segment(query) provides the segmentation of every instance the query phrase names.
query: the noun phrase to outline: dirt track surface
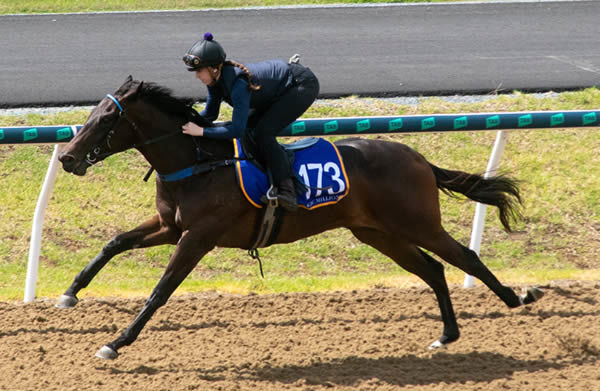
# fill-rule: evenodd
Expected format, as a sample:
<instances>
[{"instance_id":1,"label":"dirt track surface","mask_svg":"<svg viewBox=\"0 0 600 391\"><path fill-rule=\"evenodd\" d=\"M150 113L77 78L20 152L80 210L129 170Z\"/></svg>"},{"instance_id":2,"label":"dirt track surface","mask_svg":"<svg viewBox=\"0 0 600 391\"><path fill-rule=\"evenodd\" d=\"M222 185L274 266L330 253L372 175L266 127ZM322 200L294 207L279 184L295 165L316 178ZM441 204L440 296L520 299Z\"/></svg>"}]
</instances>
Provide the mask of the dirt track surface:
<instances>
[{"instance_id":1,"label":"dirt track surface","mask_svg":"<svg viewBox=\"0 0 600 391\"><path fill-rule=\"evenodd\" d=\"M73 310L54 309L54 301L44 300L30 304L0 303L0 390L244 390L393 390L402 389L437 390L600 390L600 282L562 282L545 287L546 295L540 302L513 310L507 308L485 287L467 290L452 286L451 292L462 333L461 339L442 351L429 352L426 347L441 335L442 325L433 293L427 288L388 289L310 294L248 295L242 296L207 293L175 297L154 316L133 345L122 348L116 361L104 361L93 356L97 349L114 339L132 321L145 299L83 299Z\"/></svg>"}]
</instances>

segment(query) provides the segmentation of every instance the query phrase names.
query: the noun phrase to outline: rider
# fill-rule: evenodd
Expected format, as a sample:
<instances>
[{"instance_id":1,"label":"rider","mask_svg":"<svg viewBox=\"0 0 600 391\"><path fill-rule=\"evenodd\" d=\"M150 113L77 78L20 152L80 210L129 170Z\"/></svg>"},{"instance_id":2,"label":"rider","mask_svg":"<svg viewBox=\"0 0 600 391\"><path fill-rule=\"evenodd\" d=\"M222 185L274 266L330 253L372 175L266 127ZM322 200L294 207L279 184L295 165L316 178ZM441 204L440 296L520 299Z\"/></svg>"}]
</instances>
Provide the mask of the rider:
<instances>
[{"instance_id":1,"label":"rider","mask_svg":"<svg viewBox=\"0 0 600 391\"><path fill-rule=\"evenodd\" d=\"M200 114L210 121L217 119L222 101L227 101L233 108L232 121L229 125L203 128L193 122L189 122L183 125L183 133L198 136L226 139L241 138L247 129L252 131L257 145L271 172L278 202L288 211L295 211L298 207L296 194L293 180L294 174L284 151L276 139L276 135L305 112L315 100L319 91L319 82L311 70L297 63L288 64L280 60L271 60L245 65L226 59L225 51L210 33L205 33L203 39L196 42L182 59L190 71L207 86L208 92L206 107Z\"/></svg>"}]
</instances>

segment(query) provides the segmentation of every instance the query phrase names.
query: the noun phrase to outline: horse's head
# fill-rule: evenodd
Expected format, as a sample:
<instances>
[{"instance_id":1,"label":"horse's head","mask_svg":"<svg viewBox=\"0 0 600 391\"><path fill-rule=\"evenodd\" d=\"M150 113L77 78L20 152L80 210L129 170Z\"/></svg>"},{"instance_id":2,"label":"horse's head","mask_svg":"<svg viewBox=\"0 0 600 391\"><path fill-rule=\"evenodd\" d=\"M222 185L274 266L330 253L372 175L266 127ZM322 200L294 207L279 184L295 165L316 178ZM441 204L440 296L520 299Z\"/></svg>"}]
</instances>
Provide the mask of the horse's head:
<instances>
[{"instance_id":1,"label":"horse's head","mask_svg":"<svg viewBox=\"0 0 600 391\"><path fill-rule=\"evenodd\" d=\"M85 123L76 135L64 148L59 157L65 171L78 175L85 175L87 168L111 155L129 148L133 146L136 140L135 125L128 117L124 109L129 101L133 100L144 82L134 81L130 75L114 95L108 95L93 109Z\"/></svg>"},{"instance_id":2,"label":"horse's head","mask_svg":"<svg viewBox=\"0 0 600 391\"><path fill-rule=\"evenodd\" d=\"M149 83L133 80L130 75L121 87L112 95L107 95L93 110L83 126L72 140L68 143L59 157L66 171L78 175L84 175L89 167L111 155L132 148L138 149L158 172L171 172L177 170L182 165L195 162L198 157L197 143L191 142L191 137L182 133L182 125L191 120L204 127L212 126L210 122L196 112L192 106L194 100L172 96L172 90L160 86L155 83Z\"/></svg>"}]
</instances>

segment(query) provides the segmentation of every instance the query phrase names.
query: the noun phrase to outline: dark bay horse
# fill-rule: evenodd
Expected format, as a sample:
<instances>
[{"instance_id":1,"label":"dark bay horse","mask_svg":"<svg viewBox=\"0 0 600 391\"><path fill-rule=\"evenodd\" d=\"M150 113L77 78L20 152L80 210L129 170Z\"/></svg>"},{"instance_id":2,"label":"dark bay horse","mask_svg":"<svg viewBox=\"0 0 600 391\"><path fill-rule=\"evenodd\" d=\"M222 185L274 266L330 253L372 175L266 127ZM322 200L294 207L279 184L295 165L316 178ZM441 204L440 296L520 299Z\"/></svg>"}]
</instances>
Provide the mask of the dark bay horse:
<instances>
[{"instance_id":1,"label":"dark bay horse","mask_svg":"<svg viewBox=\"0 0 600 391\"><path fill-rule=\"evenodd\" d=\"M159 307L163 305L204 255L216 246L249 249L261 211L246 200L238 186L232 162L233 146L231 141L192 138L181 133L181 126L187 121L192 111L190 102L174 97L170 91L155 84L136 81L129 77L115 93L102 100L93 110L83 127L64 149L59 158L65 171L84 176L88 167L110 155L135 147L159 174L169 174L197 164L207 168L204 172L174 181L156 180L156 202L157 214L131 231L115 236L76 277L58 303L57 307L73 307L78 301L76 294L87 285L112 257L127 250L166 244L177 244L166 270L135 320L117 339L101 348L96 355L106 359L116 359L119 349L134 342L144 326ZM459 339L459 331L442 265L423 248L482 281L510 308L537 301L544 292L533 287L521 296L500 283L475 253L452 238L441 225L439 191L461 193L473 200L498 207L500 219L505 228L510 230L510 220L517 215L520 200L518 187L514 181L502 176L489 177L438 168L408 146L398 143L354 138L336 141L351 184L350 193L337 204L312 210L301 209L284 217L276 243L287 243L339 227L346 227L361 241L374 247L405 269L417 275L433 289L438 301L444 326L442 336L430 346L439 347Z\"/></svg>"}]
</instances>

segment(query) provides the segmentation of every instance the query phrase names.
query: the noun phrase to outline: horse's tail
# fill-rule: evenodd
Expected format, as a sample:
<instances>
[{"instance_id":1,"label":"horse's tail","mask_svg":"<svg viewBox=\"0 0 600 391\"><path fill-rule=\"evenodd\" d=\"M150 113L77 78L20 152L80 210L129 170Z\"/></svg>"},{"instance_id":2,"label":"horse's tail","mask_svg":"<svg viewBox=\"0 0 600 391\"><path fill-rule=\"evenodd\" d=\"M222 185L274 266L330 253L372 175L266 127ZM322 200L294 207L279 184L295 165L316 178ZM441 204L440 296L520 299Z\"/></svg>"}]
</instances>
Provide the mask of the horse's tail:
<instances>
[{"instance_id":1,"label":"horse's tail","mask_svg":"<svg viewBox=\"0 0 600 391\"><path fill-rule=\"evenodd\" d=\"M517 181L503 175L491 176L486 178L478 174L469 174L464 172L448 170L440 168L430 163L430 165L436 178L437 187L445 193L456 198L455 192L461 193L470 199L481 203L498 207L499 211L499 217L502 224L507 231L511 233L510 221L517 221L521 216L519 208L522 202Z\"/></svg>"}]
</instances>

